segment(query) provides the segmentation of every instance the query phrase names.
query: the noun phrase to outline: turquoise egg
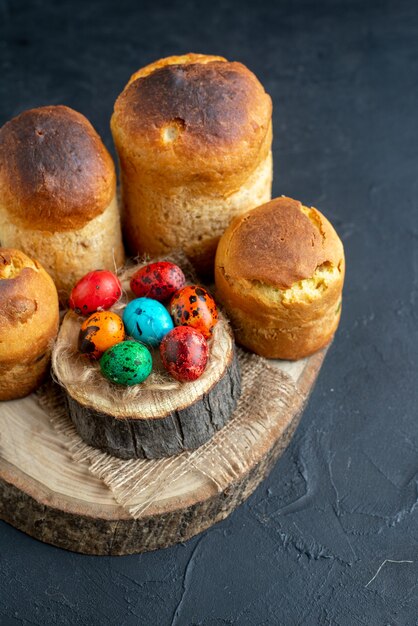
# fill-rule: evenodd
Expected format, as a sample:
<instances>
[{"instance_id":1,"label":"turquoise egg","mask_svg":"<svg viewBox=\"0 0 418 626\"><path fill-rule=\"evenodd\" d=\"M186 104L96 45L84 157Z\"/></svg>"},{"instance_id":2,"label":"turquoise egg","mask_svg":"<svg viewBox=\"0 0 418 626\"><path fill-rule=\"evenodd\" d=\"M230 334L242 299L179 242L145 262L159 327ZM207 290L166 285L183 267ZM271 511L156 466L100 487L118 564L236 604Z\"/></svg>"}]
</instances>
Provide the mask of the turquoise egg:
<instances>
[{"instance_id":1,"label":"turquoise egg","mask_svg":"<svg viewBox=\"0 0 418 626\"><path fill-rule=\"evenodd\" d=\"M153 347L157 347L160 343L165 335L174 327L172 319L166 308L159 301L144 297L132 300L126 307L123 314L123 320L127 334L141 342Z\"/></svg>"},{"instance_id":2,"label":"turquoise egg","mask_svg":"<svg viewBox=\"0 0 418 626\"><path fill-rule=\"evenodd\" d=\"M112 382L126 386L131 386L142 382L150 375L152 368L152 359L151 354L147 347L139 343L132 341L123 341L111 347L105 352L100 360L101 371L106 378Z\"/></svg>"}]
</instances>

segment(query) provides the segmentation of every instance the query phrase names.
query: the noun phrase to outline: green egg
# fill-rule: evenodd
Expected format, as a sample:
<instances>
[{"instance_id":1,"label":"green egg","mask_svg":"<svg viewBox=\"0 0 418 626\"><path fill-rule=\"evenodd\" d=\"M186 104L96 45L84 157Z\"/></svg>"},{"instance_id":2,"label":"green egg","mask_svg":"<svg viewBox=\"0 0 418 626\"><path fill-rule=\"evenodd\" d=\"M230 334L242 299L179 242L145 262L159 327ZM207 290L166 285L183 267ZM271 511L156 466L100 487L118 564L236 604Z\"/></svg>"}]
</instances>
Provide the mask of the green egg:
<instances>
[{"instance_id":1,"label":"green egg","mask_svg":"<svg viewBox=\"0 0 418 626\"><path fill-rule=\"evenodd\" d=\"M152 368L152 357L150 351L142 344L132 341L123 341L111 347L105 352L100 360L101 371L106 378L112 382L126 386L131 386L142 382L150 375Z\"/></svg>"}]
</instances>

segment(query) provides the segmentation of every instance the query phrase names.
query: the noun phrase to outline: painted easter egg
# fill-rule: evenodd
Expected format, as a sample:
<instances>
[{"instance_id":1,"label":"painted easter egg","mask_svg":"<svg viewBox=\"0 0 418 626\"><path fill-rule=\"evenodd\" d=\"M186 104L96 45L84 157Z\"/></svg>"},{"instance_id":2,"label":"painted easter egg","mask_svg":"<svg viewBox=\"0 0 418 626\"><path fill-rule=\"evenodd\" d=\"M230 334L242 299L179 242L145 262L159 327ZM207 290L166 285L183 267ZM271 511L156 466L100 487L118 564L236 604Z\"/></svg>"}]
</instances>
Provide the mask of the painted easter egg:
<instances>
[{"instance_id":1,"label":"painted easter egg","mask_svg":"<svg viewBox=\"0 0 418 626\"><path fill-rule=\"evenodd\" d=\"M163 339L160 345L160 351L162 362L167 371L176 379L182 382L194 381L200 377L204 371L208 360L208 345L206 340L202 333L189 326L178 326L169 332Z\"/></svg>"},{"instance_id":2,"label":"painted easter egg","mask_svg":"<svg viewBox=\"0 0 418 626\"><path fill-rule=\"evenodd\" d=\"M174 295L170 304L170 312L176 326L190 326L201 332L206 339L210 338L214 327L218 319L218 313L215 301L208 291L202 287L197 285L186 286Z\"/></svg>"},{"instance_id":3,"label":"painted easter egg","mask_svg":"<svg viewBox=\"0 0 418 626\"><path fill-rule=\"evenodd\" d=\"M143 382L150 374L152 370L152 357L147 347L134 341L123 341L108 349L103 355L100 361L101 371L106 378L112 382L126 386L131 386Z\"/></svg>"},{"instance_id":4,"label":"painted easter egg","mask_svg":"<svg viewBox=\"0 0 418 626\"><path fill-rule=\"evenodd\" d=\"M156 262L145 266L137 270L131 277L130 286L134 294L138 297L148 297L157 300L161 302L169 299L173 294L184 286L186 281L185 277L180 267L172 263L171 262Z\"/></svg>"},{"instance_id":5,"label":"painted easter egg","mask_svg":"<svg viewBox=\"0 0 418 626\"><path fill-rule=\"evenodd\" d=\"M153 347L158 346L163 338L173 327L173 322L166 308L158 301L148 298L143 297L132 300L126 307L123 314L123 320L127 334L141 342Z\"/></svg>"},{"instance_id":6,"label":"painted easter egg","mask_svg":"<svg viewBox=\"0 0 418 626\"><path fill-rule=\"evenodd\" d=\"M116 275L109 271L105 270L95 270L87 274L77 282L70 294L69 303L70 308L80 315L87 316L98 310L107 310L118 301L122 293L122 287L120 282Z\"/></svg>"},{"instance_id":7,"label":"painted easter egg","mask_svg":"<svg viewBox=\"0 0 418 626\"><path fill-rule=\"evenodd\" d=\"M93 359L99 359L106 350L116 344L124 340L125 336L125 331L123 321L117 314L107 311L97 311L84 321L80 329L78 345L79 351Z\"/></svg>"}]
</instances>

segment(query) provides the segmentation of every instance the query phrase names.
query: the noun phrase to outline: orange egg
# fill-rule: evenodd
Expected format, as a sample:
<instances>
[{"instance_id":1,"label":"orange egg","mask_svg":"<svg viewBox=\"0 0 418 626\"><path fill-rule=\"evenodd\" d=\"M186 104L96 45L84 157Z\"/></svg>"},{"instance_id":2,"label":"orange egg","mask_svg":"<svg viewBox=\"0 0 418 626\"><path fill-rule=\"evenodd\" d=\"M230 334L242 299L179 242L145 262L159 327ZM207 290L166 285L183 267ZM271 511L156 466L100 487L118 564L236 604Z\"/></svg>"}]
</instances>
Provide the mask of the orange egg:
<instances>
[{"instance_id":1,"label":"orange egg","mask_svg":"<svg viewBox=\"0 0 418 626\"><path fill-rule=\"evenodd\" d=\"M206 289L197 284L185 287L177 292L173 297L170 303L170 313L173 318L175 326L190 326L196 330L200 331L206 339L210 339L214 327L218 320L218 313L216 304L213 298Z\"/></svg>"},{"instance_id":2,"label":"orange egg","mask_svg":"<svg viewBox=\"0 0 418 626\"><path fill-rule=\"evenodd\" d=\"M115 313L108 311L97 311L84 321L80 329L78 345L79 351L93 359L99 359L106 350L114 345L123 341L125 337L124 325L122 319Z\"/></svg>"}]
</instances>

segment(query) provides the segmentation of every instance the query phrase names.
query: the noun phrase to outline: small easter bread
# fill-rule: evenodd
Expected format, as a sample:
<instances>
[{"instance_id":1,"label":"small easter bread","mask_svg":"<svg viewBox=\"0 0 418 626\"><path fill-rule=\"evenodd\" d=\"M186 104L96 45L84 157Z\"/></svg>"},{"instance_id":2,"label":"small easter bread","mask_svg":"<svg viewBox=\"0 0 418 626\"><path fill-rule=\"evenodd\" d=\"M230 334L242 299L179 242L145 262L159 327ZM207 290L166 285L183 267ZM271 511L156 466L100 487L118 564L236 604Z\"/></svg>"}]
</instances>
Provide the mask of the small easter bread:
<instances>
[{"instance_id":1,"label":"small easter bread","mask_svg":"<svg viewBox=\"0 0 418 626\"><path fill-rule=\"evenodd\" d=\"M29 258L19 250L7 248L0 248L0 400L11 400L28 395L40 385L49 369L52 344L58 330L59 309L57 291L51 278L38 261Z\"/></svg>"},{"instance_id":2,"label":"small easter bread","mask_svg":"<svg viewBox=\"0 0 418 626\"><path fill-rule=\"evenodd\" d=\"M330 342L337 328L341 312L341 298L345 268L343 244L329 221L317 209L304 206L298 201L283 196L254 209L234 219L221 238L217 251L215 266L216 294L229 316L238 342L256 353L269 358L296 360L310 355Z\"/></svg>"}]
</instances>

